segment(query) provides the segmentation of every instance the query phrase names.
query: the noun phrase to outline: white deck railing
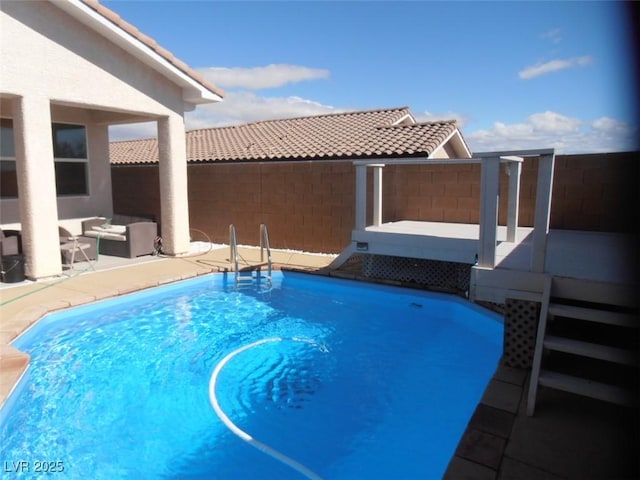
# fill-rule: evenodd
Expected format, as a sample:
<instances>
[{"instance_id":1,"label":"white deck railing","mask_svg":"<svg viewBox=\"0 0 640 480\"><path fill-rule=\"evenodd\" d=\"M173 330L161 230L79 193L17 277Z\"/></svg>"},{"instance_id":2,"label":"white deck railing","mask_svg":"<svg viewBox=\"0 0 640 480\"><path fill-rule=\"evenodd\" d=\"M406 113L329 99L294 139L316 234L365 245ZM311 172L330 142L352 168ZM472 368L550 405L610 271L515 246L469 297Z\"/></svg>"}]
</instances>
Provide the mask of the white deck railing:
<instances>
[{"instance_id":1,"label":"white deck railing","mask_svg":"<svg viewBox=\"0 0 640 480\"><path fill-rule=\"evenodd\" d=\"M367 229L367 168L373 168L373 197L372 226L381 226L383 205L382 198L382 170L387 165L446 165L481 164L481 200L479 226L478 267L494 269L496 262L500 165L505 164L509 178L507 208L507 242L516 242L519 213L520 180L522 163L526 157L539 157L531 263L531 272L544 272L547 236L549 229L549 223L555 154L553 148L533 150L501 151L476 153L473 158L459 159L432 159L428 158L406 159L400 158L383 161L377 160L358 160L353 162L356 169L355 202L355 230L363 230Z\"/></svg>"}]
</instances>

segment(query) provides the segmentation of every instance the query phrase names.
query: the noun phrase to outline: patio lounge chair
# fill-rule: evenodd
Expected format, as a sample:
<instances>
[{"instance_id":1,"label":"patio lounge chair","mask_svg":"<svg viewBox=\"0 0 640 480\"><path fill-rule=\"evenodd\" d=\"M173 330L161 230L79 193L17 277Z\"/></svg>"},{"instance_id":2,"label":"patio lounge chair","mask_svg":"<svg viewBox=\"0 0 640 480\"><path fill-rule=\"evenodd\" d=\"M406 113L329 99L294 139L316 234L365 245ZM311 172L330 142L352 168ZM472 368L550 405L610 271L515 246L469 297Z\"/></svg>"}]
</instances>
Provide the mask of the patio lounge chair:
<instances>
[{"instance_id":1,"label":"patio lounge chair","mask_svg":"<svg viewBox=\"0 0 640 480\"><path fill-rule=\"evenodd\" d=\"M59 238L61 247L73 242L85 244L89 244L89 247L83 249L83 255L74 254L73 250L68 248L61 248L61 258L63 265L69 265L75 262L81 261L85 261L85 254L87 260L97 260L97 254L96 239L91 237L83 236L75 236L63 227L59 227Z\"/></svg>"}]
</instances>

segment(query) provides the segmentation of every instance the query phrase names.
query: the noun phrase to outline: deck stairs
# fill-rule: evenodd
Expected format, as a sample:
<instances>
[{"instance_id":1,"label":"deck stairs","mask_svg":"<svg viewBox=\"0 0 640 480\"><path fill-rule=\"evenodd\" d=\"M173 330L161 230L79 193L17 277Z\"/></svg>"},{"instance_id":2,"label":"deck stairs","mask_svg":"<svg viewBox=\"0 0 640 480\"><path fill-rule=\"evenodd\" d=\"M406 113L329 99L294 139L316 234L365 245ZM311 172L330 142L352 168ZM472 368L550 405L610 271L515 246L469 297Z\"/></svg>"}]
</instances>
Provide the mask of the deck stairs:
<instances>
[{"instance_id":1,"label":"deck stairs","mask_svg":"<svg viewBox=\"0 0 640 480\"><path fill-rule=\"evenodd\" d=\"M639 377L638 346L639 325L637 309L620 306L561 297L554 295L555 277L547 276L545 280L527 402L527 415L532 416L535 412L538 387L547 387L626 406L636 406L638 402L638 381Z\"/></svg>"},{"instance_id":2,"label":"deck stairs","mask_svg":"<svg viewBox=\"0 0 640 480\"><path fill-rule=\"evenodd\" d=\"M261 283L270 286L272 278L272 260L267 227L264 223L260 225L260 261L250 261L244 258L238 251L237 236L235 227L232 223L229 227L230 237L229 246L230 244L230 270L234 272L234 278L236 287Z\"/></svg>"}]
</instances>

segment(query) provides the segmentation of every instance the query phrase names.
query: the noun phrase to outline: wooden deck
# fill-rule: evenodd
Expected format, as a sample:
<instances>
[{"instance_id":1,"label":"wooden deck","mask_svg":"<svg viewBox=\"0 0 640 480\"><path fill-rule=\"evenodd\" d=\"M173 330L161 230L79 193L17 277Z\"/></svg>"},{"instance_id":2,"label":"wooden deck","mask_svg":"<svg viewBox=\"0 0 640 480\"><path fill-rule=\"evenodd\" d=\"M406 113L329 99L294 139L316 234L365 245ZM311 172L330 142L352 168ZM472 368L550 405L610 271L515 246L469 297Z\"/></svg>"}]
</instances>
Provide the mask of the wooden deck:
<instances>
[{"instance_id":1,"label":"wooden deck","mask_svg":"<svg viewBox=\"0 0 640 480\"><path fill-rule=\"evenodd\" d=\"M368 253L404 256L408 257L474 264L479 250L479 225L455 223L411 221L406 220L386 223L379 226L369 226L362 230L353 230L352 235L352 241L359 243L368 243ZM498 242L496 249L496 260L501 261L520 245L522 239L528 238L531 233L532 228L519 228L517 232L518 241L514 243L506 241L507 235L506 227L499 225L497 234Z\"/></svg>"},{"instance_id":2,"label":"wooden deck","mask_svg":"<svg viewBox=\"0 0 640 480\"><path fill-rule=\"evenodd\" d=\"M386 164L371 160L354 160L356 171L355 200L355 227L352 232L352 243L329 266L336 269L355 252L467 264L472 265L469 289L469 299L503 303L507 298L540 301L545 277L554 276L554 291L571 299L622 305L637 305L638 238L612 233L549 230L555 154L553 149L532 150L476 153L473 158L457 159L416 158L393 161L394 165L436 164L445 165L478 163L481 168L479 224L467 224L401 220L383 224L382 173ZM535 210L532 228L518 227L521 163L531 157L538 157ZM506 226L498 225L499 175L502 164L508 171ZM372 170L371 212L368 212L367 169Z\"/></svg>"},{"instance_id":3,"label":"wooden deck","mask_svg":"<svg viewBox=\"0 0 640 480\"><path fill-rule=\"evenodd\" d=\"M632 236L614 233L559 230L550 230L547 238L544 269L541 273L532 268L533 228L518 227L515 243L506 241L507 233L505 226L498 226L494 269L473 267L471 289L474 299L503 303L507 295L535 299L542 291L543 278L546 274L561 278L571 288L584 290L579 294L587 300L591 296L590 287L605 288L614 298L626 296L615 303L629 304L629 294L637 287L638 247ZM356 252L474 264L479 250L479 225L437 222L397 221L352 231L352 252Z\"/></svg>"}]
</instances>

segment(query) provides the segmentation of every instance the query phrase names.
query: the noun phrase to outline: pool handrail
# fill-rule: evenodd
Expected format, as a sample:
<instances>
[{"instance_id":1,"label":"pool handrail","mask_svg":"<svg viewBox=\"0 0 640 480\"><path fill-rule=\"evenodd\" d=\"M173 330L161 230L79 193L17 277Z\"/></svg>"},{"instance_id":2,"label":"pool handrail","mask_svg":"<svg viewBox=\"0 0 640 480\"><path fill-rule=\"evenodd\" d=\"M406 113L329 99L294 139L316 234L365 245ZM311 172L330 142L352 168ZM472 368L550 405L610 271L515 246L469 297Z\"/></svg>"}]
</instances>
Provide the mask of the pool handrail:
<instances>
[{"instance_id":1,"label":"pool handrail","mask_svg":"<svg viewBox=\"0 0 640 480\"><path fill-rule=\"evenodd\" d=\"M260 263L253 266L252 270L257 270L258 280L261 278L260 273L262 266L267 266L267 273L266 280L270 282L272 277L272 259L268 233L266 224L262 223L260 226ZM229 231L230 241L229 239L230 253L229 260L230 264L229 268L234 270L236 286L240 282L239 256L236 229L234 224L229 224ZM265 263L265 250L266 252L267 259Z\"/></svg>"},{"instance_id":2,"label":"pool handrail","mask_svg":"<svg viewBox=\"0 0 640 480\"><path fill-rule=\"evenodd\" d=\"M262 223L260 226L260 259L261 263L264 263L264 252L266 249L267 255L267 266L268 270L267 277L270 281L272 274L272 262L268 231L266 224Z\"/></svg>"},{"instance_id":3,"label":"pool handrail","mask_svg":"<svg viewBox=\"0 0 640 480\"><path fill-rule=\"evenodd\" d=\"M230 247L230 252L229 263L233 262L233 266L229 265L235 273L235 279L237 284L239 274L238 263L238 256L237 241L236 230L234 224L229 224L229 231L230 239L229 243Z\"/></svg>"}]
</instances>

